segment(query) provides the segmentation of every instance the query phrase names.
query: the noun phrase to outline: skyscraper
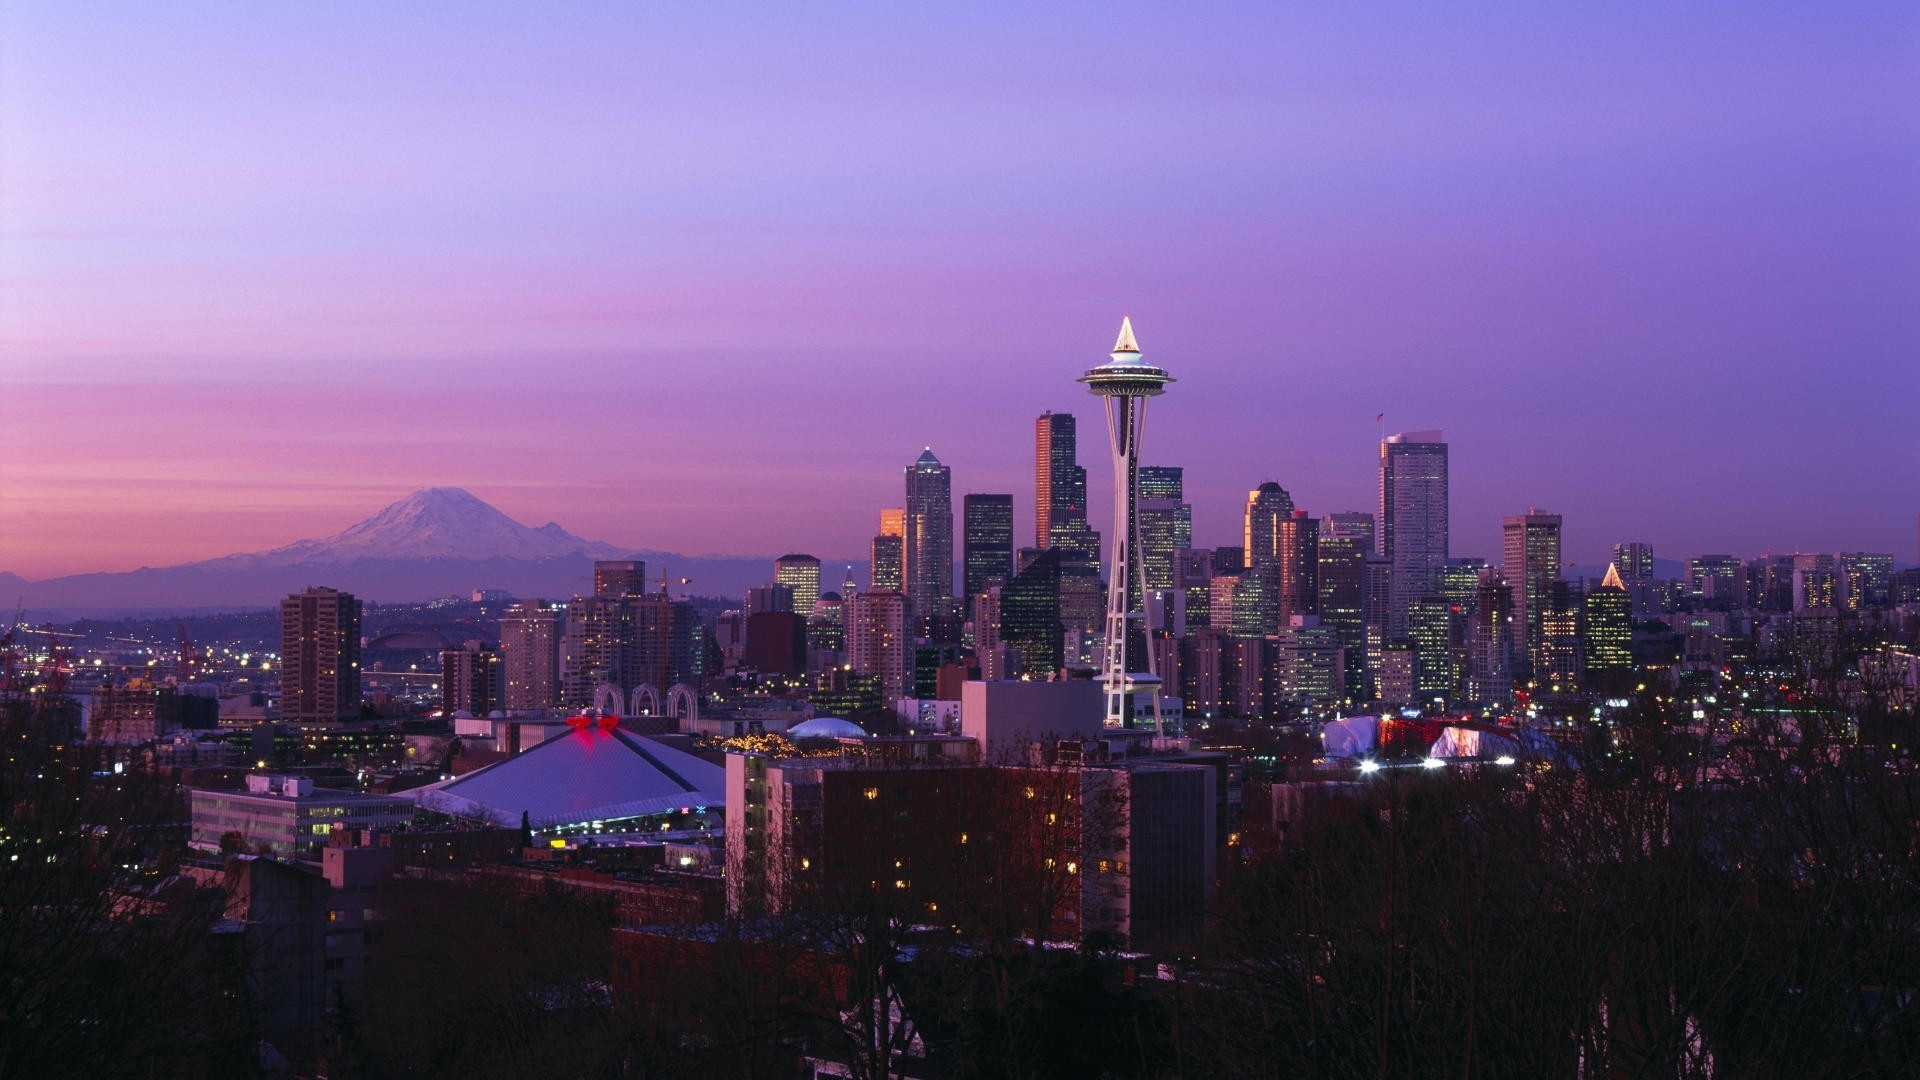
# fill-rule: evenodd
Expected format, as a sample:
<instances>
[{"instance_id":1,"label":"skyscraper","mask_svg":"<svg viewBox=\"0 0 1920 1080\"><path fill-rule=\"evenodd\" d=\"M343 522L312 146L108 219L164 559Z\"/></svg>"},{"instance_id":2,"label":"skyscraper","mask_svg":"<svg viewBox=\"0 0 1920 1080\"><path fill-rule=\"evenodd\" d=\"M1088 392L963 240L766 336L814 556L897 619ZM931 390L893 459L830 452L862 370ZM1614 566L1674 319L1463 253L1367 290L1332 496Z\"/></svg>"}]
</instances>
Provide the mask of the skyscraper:
<instances>
[{"instance_id":1,"label":"skyscraper","mask_svg":"<svg viewBox=\"0 0 1920 1080\"><path fill-rule=\"evenodd\" d=\"M1294 505L1289 493L1277 483L1268 481L1249 492L1244 515L1244 549L1247 568L1257 569L1277 562L1280 557L1280 524L1293 516Z\"/></svg>"},{"instance_id":2,"label":"skyscraper","mask_svg":"<svg viewBox=\"0 0 1920 1080\"><path fill-rule=\"evenodd\" d=\"M560 648L560 613L538 600L527 600L513 604L500 619L501 665L504 682L501 707L506 710L542 710L557 704L559 698Z\"/></svg>"},{"instance_id":3,"label":"skyscraper","mask_svg":"<svg viewBox=\"0 0 1920 1080\"><path fill-rule=\"evenodd\" d=\"M1553 692L1571 691L1578 688L1583 666L1582 653L1583 640L1580 631L1583 599L1574 583L1557 579L1547 583L1543 601L1538 597L1534 598L1539 610L1540 645L1533 659L1532 678L1535 684Z\"/></svg>"},{"instance_id":4,"label":"skyscraper","mask_svg":"<svg viewBox=\"0 0 1920 1080\"><path fill-rule=\"evenodd\" d=\"M1367 674L1365 660L1365 566L1368 554L1365 541L1357 537L1328 535L1324 518L1317 546L1317 611L1322 623L1334 633L1344 650L1345 695L1354 700L1362 700Z\"/></svg>"},{"instance_id":5,"label":"skyscraper","mask_svg":"<svg viewBox=\"0 0 1920 1080\"><path fill-rule=\"evenodd\" d=\"M1387 636L1394 639L1405 635L1407 603L1414 597L1436 594L1438 571L1447 562L1449 549L1448 450L1440 429L1390 435L1380 446L1380 508L1378 522L1383 554L1391 564L1387 613Z\"/></svg>"},{"instance_id":6,"label":"skyscraper","mask_svg":"<svg viewBox=\"0 0 1920 1080\"><path fill-rule=\"evenodd\" d=\"M1077 438L1076 419L1072 414L1047 412L1036 419L1036 546L1043 550L1061 543L1088 558L1098 558L1097 541L1091 551L1086 544L1088 535L1085 469L1077 464Z\"/></svg>"},{"instance_id":7,"label":"skyscraper","mask_svg":"<svg viewBox=\"0 0 1920 1080\"><path fill-rule=\"evenodd\" d=\"M929 447L905 471L905 512L903 538L903 577L912 620L924 627L945 613L953 598L953 522L950 469L939 462Z\"/></svg>"},{"instance_id":8,"label":"skyscraper","mask_svg":"<svg viewBox=\"0 0 1920 1080\"><path fill-rule=\"evenodd\" d=\"M1416 700L1423 706L1437 698L1450 699L1454 697L1455 671L1453 645L1453 605L1442 596L1413 597L1409 602L1407 618L1407 635L1413 647L1414 673Z\"/></svg>"},{"instance_id":9,"label":"skyscraper","mask_svg":"<svg viewBox=\"0 0 1920 1080\"><path fill-rule=\"evenodd\" d=\"M1512 700L1512 664L1513 644L1512 591L1498 572L1490 570L1482 574L1472 613L1468 637L1467 691L1469 699L1481 704L1505 706Z\"/></svg>"},{"instance_id":10,"label":"skyscraper","mask_svg":"<svg viewBox=\"0 0 1920 1080\"><path fill-rule=\"evenodd\" d=\"M787 554L774 561L774 581L792 590L792 611L804 621L811 618L820 595L820 562L816 557L806 554Z\"/></svg>"},{"instance_id":11,"label":"skyscraper","mask_svg":"<svg viewBox=\"0 0 1920 1080\"><path fill-rule=\"evenodd\" d=\"M1060 592L1062 552L1057 548L1041 552L999 590L999 643L1019 654L1022 674L1033 679L1049 679L1064 666L1064 628L1061 615Z\"/></svg>"},{"instance_id":12,"label":"skyscraper","mask_svg":"<svg viewBox=\"0 0 1920 1080\"><path fill-rule=\"evenodd\" d=\"M1376 533L1374 515L1366 512L1349 511L1324 515L1321 520L1322 536L1358 539L1362 541L1364 554L1377 554L1375 543Z\"/></svg>"},{"instance_id":13,"label":"skyscraper","mask_svg":"<svg viewBox=\"0 0 1920 1080\"><path fill-rule=\"evenodd\" d=\"M1584 664L1583 680L1586 690L1607 692L1627 690L1633 666L1631 647L1632 621L1632 602L1618 565L1610 565L1601 586L1585 595L1582 632Z\"/></svg>"},{"instance_id":14,"label":"skyscraper","mask_svg":"<svg viewBox=\"0 0 1920 1080\"><path fill-rule=\"evenodd\" d=\"M1515 617L1515 669L1522 682L1538 677L1535 669L1542 660L1543 636L1541 620L1550 586L1559 579L1562 516L1540 512L1530 508L1527 514L1504 517L1503 522L1503 575L1512 589Z\"/></svg>"},{"instance_id":15,"label":"skyscraper","mask_svg":"<svg viewBox=\"0 0 1920 1080\"><path fill-rule=\"evenodd\" d=\"M963 594L969 604L973 598L993 587L1004 584L1013 573L1013 496L1009 494L967 494L963 500Z\"/></svg>"},{"instance_id":16,"label":"skyscraper","mask_svg":"<svg viewBox=\"0 0 1920 1080\"><path fill-rule=\"evenodd\" d=\"M903 571L905 515L905 508L890 508L880 511L879 528L872 542L871 555L870 588L876 591L904 592L904 575Z\"/></svg>"},{"instance_id":17,"label":"skyscraper","mask_svg":"<svg viewBox=\"0 0 1920 1080\"><path fill-rule=\"evenodd\" d=\"M1630 599L1633 618L1645 618L1651 616L1653 605L1654 558L1653 545L1643 542L1628 542L1614 545L1611 564L1618 572L1624 590Z\"/></svg>"},{"instance_id":18,"label":"skyscraper","mask_svg":"<svg viewBox=\"0 0 1920 1080\"><path fill-rule=\"evenodd\" d=\"M1142 466L1139 471L1141 489L1139 507L1142 562L1147 588L1154 593L1176 587L1173 552L1192 546L1192 507L1183 501L1183 470L1178 467L1158 467Z\"/></svg>"},{"instance_id":19,"label":"skyscraper","mask_svg":"<svg viewBox=\"0 0 1920 1080\"><path fill-rule=\"evenodd\" d=\"M1318 565L1319 521L1296 509L1289 517L1279 522L1277 528L1278 618L1275 630L1290 624L1293 617L1318 614Z\"/></svg>"},{"instance_id":20,"label":"skyscraper","mask_svg":"<svg viewBox=\"0 0 1920 1080\"><path fill-rule=\"evenodd\" d=\"M879 513L879 525L877 535L897 537L904 537L906 511L904 507L882 509Z\"/></svg>"},{"instance_id":21,"label":"skyscraper","mask_svg":"<svg viewBox=\"0 0 1920 1080\"><path fill-rule=\"evenodd\" d=\"M312 588L282 600L281 715L286 720L345 720L358 718L361 703L360 638L361 605L354 595L328 588Z\"/></svg>"}]
</instances>

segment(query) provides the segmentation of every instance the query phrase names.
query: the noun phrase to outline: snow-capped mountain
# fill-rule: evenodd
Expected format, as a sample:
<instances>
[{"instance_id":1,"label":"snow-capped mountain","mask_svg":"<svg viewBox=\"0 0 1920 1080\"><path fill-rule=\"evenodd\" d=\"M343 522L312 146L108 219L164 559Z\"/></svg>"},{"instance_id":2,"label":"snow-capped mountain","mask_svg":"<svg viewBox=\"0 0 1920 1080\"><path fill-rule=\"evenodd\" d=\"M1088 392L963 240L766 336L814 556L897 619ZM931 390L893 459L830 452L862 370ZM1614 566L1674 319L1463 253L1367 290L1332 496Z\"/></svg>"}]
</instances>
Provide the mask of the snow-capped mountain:
<instances>
[{"instance_id":1,"label":"snow-capped mountain","mask_svg":"<svg viewBox=\"0 0 1920 1080\"><path fill-rule=\"evenodd\" d=\"M268 551L236 554L188 564L118 573L92 573L31 582L0 572L0 587L7 599L34 611L88 614L160 609L264 607L308 586L337 587L372 602L414 602L469 594L476 589L500 589L522 598L562 599L591 590L593 560L633 558L645 560L650 577L691 578L685 590L712 596L737 596L772 577L772 557L696 556L647 550L636 551L575 536L554 522L533 529L458 487L420 490L331 536L294 542Z\"/></svg>"},{"instance_id":2,"label":"snow-capped mountain","mask_svg":"<svg viewBox=\"0 0 1920 1080\"><path fill-rule=\"evenodd\" d=\"M575 536L554 522L536 529L522 524L460 488L429 488L414 492L362 521L326 538L299 541L261 553L241 554L189 565L213 568L225 567L248 568L322 564L345 564L360 560L494 560L535 561L569 557L618 558L628 553L612 545Z\"/></svg>"}]
</instances>

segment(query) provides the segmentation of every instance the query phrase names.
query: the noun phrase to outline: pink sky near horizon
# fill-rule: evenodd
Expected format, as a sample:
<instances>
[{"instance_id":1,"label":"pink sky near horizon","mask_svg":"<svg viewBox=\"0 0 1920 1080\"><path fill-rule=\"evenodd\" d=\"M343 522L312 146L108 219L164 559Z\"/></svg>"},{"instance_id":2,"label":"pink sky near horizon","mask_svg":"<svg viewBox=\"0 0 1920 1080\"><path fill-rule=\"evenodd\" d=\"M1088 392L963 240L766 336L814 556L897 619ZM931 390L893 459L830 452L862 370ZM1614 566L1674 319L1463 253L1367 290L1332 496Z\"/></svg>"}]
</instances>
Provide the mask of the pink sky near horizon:
<instances>
[{"instance_id":1,"label":"pink sky near horizon","mask_svg":"<svg viewBox=\"0 0 1920 1080\"><path fill-rule=\"evenodd\" d=\"M687 14L588 5L559 13L483 7L261 12L249 7L0 12L0 567L29 578L206 559L333 533L421 486L463 486L520 520L632 547L701 553L857 555L922 444L953 466L955 491L1013 492L1019 540L1031 533L1032 418L1045 408L1079 413L1096 508L1110 488L1092 402L1075 383L1131 311L1145 351L1181 379L1154 409L1146 458L1186 466L1199 543L1234 543L1245 490L1274 478L1314 513L1373 508L1377 412L1395 429L1445 428L1453 448L1454 553L1498 557L1498 516L1537 505L1566 515L1568 556L1593 562L1616 540L1651 540L1660 554L1866 548L1913 560L1920 463L1911 432L1920 365L1920 12L1620 7L1601 15L1510 7L1386 19L1228 7L1203 15L1129 6L918 14L871 7L779 14L721 6Z\"/></svg>"}]
</instances>

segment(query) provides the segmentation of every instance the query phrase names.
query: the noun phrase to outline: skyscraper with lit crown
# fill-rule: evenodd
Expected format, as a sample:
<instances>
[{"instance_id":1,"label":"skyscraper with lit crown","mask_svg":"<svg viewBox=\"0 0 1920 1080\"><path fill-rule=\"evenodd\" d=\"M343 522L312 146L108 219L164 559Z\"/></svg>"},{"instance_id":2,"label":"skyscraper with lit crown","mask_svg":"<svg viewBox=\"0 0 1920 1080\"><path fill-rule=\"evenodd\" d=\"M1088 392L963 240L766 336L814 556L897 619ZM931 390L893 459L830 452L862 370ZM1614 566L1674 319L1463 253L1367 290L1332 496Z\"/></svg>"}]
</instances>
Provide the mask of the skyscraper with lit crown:
<instances>
[{"instance_id":1,"label":"skyscraper with lit crown","mask_svg":"<svg viewBox=\"0 0 1920 1080\"><path fill-rule=\"evenodd\" d=\"M1115 476L1112 552L1102 670L1106 701L1106 724L1131 725L1135 691L1148 693L1156 728L1162 724L1159 682L1151 649L1146 648L1145 585L1138 513L1140 452L1149 398L1163 394L1166 384L1175 381L1166 370L1143 361L1128 318L1124 319L1109 362L1090 369L1079 381L1105 404ZM1145 669L1136 673L1129 659L1136 647Z\"/></svg>"}]
</instances>

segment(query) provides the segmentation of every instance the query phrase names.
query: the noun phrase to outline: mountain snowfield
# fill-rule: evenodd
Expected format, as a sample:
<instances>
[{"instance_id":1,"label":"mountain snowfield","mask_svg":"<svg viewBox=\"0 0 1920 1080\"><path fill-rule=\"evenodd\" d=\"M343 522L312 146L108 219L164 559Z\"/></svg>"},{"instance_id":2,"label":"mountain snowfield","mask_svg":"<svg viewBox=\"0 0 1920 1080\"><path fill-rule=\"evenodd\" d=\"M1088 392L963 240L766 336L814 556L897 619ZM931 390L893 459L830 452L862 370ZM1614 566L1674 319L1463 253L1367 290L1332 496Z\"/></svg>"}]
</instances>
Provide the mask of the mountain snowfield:
<instances>
[{"instance_id":1,"label":"mountain snowfield","mask_svg":"<svg viewBox=\"0 0 1920 1080\"><path fill-rule=\"evenodd\" d=\"M361 559L401 560L435 559L535 561L581 555L603 559L627 557L628 552L613 545L575 536L554 522L535 529L522 524L463 489L439 487L419 490L340 532L324 538L303 540L264 552L234 555L189 565L263 567L324 563L348 563Z\"/></svg>"},{"instance_id":2,"label":"mountain snowfield","mask_svg":"<svg viewBox=\"0 0 1920 1080\"><path fill-rule=\"evenodd\" d=\"M628 549L576 536L554 522L535 528L520 523L461 488L421 489L329 537L302 540L266 551L236 554L170 567L74 575L33 582L0 572L0 599L33 612L74 616L139 611L269 607L286 595L314 585L340 588L371 602L413 602L469 594L476 589L503 589L518 597L560 599L590 590L594 559L645 559L649 574L693 579L683 590L705 595L736 596L772 578L772 557L696 556Z\"/></svg>"}]
</instances>

